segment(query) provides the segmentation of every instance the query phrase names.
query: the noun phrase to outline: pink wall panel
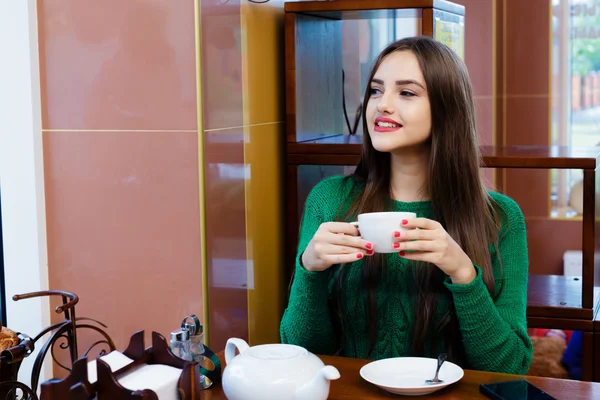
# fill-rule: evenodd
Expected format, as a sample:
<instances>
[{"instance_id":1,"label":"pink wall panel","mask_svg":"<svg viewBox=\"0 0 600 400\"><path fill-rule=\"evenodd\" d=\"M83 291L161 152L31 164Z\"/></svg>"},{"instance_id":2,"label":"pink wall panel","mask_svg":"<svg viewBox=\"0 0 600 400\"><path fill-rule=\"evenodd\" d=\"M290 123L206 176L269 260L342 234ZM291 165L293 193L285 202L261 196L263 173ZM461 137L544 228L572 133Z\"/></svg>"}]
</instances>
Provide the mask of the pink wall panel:
<instances>
[{"instance_id":1,"label":"pink wall panel","mask_svg":"<svg viewBox=\"0 0 600 400\"><path fill-rule=\"evenodd\" d=\"M525 3L515 0L505 0L506 24L505 39L506 69L504 73L506 96L504 121L505 125L506 145L548 145L550 132L550 81L549 15L551 3L545 0L535 0ZM512 197L521 205L525 216L548 216L549 183L547 170L507 170L506 175L505 192Z\"/></svg>"},{"instance_id":2,"label":"pink wall panel","mask_svg":"<svg viewBox=\"0 0 600 400\"><path fill-rule=\"evenodd\" d=\"M192 312L202 316L202 298L198 160L197 107L194 2L189 0L38 0L38 8L44 151L50 288L73 291L81 297L77 310L79 316L88 316L105 322L117 346L122 349L136 330L157 331L168 337L169 332L178 326L185 315ZM80 338L84 344L96 338L84 334ZM63 316L52 314L55 321Z\"/></svg>"},{"instance_id":3,"label":"pink wall panel","mask_svg":"<svg viewBox=\"0 0 600 400\"><path fill-rule=\"evenodd\" d=\"M190 0L39 0L39 32L44 129L178 130L197 129L194 30L194 3Z\"/></svg>"},{"instance_id":4,"label":"pink wall panel","mask_svg":"<svg viewBox=\"0 0 600 400\"><path fill-rule=\"evenodd\" d=\"M495 136L493 111L494 107L494 84L493 67L494 59L493 50L494 37L493 26L493 0L453 0L453 2L465 6L465 60L473 88L475 99L475 106L478 136L480 145L493 145ZM485 169L482 173L486 182L491 189L495 189L494 184L494 170Z\"/></svg>"},{"instance_id":5,"label":"pink wall panel","mask_svg":"<svg viewBox=\"0 0 600 400\"><path fill-rule=\"evenodd\" d=\"M192 313L202 314L198 193L197 138L196 133L76 132L45 132L44 137L49 269L50 288L72 291L79 295L78 315L95 318L107 324L118 348L125 348L131 334L140 329L155 330L167 336L171 330L177 328L185 314ZM63 317L54 314L54 320Z\"/></svg>"},{"instance_id":6,"label":"pink wall panel","mask_svg":"<svg viewBox=\"0 0 600 400\"><path fill-rule=\"evenodd\" d=\"M465 62L467 65L476 96L491 96L493 92L493 0L453 0L453 2L465 6Z\"/></svg>"}]
</instances>

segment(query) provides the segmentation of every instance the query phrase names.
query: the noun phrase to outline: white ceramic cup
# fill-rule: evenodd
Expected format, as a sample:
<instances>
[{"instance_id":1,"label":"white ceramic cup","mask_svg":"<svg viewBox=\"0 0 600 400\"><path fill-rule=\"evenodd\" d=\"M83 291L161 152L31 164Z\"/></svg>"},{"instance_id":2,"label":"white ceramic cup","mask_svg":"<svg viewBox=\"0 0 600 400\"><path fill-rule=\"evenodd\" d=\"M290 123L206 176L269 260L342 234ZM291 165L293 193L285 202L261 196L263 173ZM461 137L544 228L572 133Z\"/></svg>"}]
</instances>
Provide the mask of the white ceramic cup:
<instances>
[{"instance_id":1,"label":"white ceramic cup","mask_svg":"<svg viewBox=\"0 0 600 400\"><path fill-rule=\"evenodd\" d=\"M358 214L358 222L351 222L351 224L357 226L360 232L361 237L374 244L374 251L377 253L392 253L399 251L393 247L394 239L393 235L395 231L406 231L407 229L402 227L401 223L404 219L408 220L416 217L416 213L406 212L375 212L371 213Z\"/></svg>"}]
</instances>

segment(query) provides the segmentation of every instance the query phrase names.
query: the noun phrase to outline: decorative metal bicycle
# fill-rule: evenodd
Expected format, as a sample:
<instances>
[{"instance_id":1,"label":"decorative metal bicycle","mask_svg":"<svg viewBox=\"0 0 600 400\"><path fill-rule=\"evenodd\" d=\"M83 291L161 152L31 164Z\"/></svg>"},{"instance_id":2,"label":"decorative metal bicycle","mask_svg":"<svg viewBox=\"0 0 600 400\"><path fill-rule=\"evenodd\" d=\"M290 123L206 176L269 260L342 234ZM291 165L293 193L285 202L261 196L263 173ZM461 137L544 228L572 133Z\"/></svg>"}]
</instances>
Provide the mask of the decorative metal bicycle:
<instances>
[{"instance_id":1,"label":"decorative metal bicycle","mask_svg":"<svg viewBox=\"0 0 600 400\"><path fill-rule=\"evenodd\" d=\"M64 313L65 320L54 324L44 329L33 338L18 332L19 342L16 346L5 350L0 353L0 400L38 400L37 391L42 366L49 352L55 364L70 372L75 361L80 358L77 339L77 332L81 329L93 330L103 338L93 343L80 357L86 357L95 346L105 345L107 349L99 350L99 356L106 354L116 348L111 338L104 330L107 326L96 320L84 317L76 317L75 305L79 302L79 298L76 294L64 291L50 290L22 294L13 296L14 301L47 296L62 296L62 305L55 307L55 313ZM49 338L43 344L33 363L30 386L18 381L18 372L23 359L33 353L39 341L50 332ZM57 344L59 349L69 351L70 367L58 361L55 351Z\"/></svg>"}]
</instances>

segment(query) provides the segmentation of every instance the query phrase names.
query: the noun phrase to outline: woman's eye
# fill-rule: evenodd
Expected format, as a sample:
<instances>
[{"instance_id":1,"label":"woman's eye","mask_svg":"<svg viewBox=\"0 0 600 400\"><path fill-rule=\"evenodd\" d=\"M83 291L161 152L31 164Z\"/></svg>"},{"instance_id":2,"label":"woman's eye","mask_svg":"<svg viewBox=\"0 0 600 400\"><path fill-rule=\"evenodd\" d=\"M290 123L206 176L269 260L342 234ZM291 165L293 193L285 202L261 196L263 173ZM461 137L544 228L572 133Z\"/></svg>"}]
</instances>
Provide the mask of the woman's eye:
<instances>
[{"instance_id":1,"label":"woman's eye","mask_svg":"<svg viewBox=\"0 0 600 400\"><path fill-rule=\"evenodd\" d=\"M404 90L400 92L401 96L410 97L416 96L415 95L415 94L409 91Z\"/></svg>"},{"instance_id":2,"label":"woman's eye","mask_svg":"<svg viewBox=\"0 0 600 400\"><path fill-rule=\"evenodd\" d=\"M379 94L382 92L379 89L371 87L369 90L370 95L374 95Z\"/></svg>"}]
</instances>

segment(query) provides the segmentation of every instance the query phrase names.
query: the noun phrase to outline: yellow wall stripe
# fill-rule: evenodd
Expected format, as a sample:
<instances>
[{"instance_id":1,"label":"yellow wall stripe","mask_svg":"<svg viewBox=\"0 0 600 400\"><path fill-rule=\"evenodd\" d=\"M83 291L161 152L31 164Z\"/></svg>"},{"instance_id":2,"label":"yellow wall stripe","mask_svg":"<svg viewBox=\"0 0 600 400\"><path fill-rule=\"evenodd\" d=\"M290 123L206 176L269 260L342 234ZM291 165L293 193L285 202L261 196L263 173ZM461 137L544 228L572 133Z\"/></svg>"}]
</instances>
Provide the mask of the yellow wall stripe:
<instances>
[{"instance_id":1,"label":"yellow wall stripe","mask_svg":"<svg viewBox=\"0 0 600 400\"><path fill-rule=\"evenodd\" d=\"M200 0L194 0L195 32L196 85L197 109L198 158L199 197L200 231L201 262L202 288L202 301L203 321L206 345L210 346L209 292L207 242L206 215L206 203L204 149L203 115L202 98L202 70L201 47L202 40L200 24L201 20L201 9Z\"/></svg>"},{"instance_id":2,"label":"yellow wall stripe","mask_svg":"<svg viewBox=\"0 0 600 400\"><path fill-rule=\"evenodd\" d=\"M269 3L258 5L243 1L240 6L240 18L242 65L243 127L244 141L243 145L244 165L248 174L244 183L245 197L245 213L246 254L248 277L247 303L248 311L248 340L251 345L280 342L279 323L283 311L285 294L283 252L284 248L283 231L283 205L281 151L284 135L282 118L285 109L281 105L285 99L279 85L284 75L279 63L283 58L280 29L283 13L283 0L273 0Z\"/></svg>"},{"instance_id":3,"label":"yellow wall stripe","mask_svg":"<svg viewBox=\"0 0 600 400\"><path fill-rule=\"evenodd\" d=\"M248 33L248 28L246 22L246 15L248 4L242 3L240 7L241 58L243 119L243 154L245 175L244 186L245 230L247 278L254 278L255 274L248 274L248 266L252 265L253 270L255 268L253 234L251 214L253 212L251 199L252 187L252 180L257 178L248 175L252 175L252 164L250 156L251 151L250 132L250 108L248 90L249 92ZM246 294L247 298L248 322L248 341L250 345L254 345L253 338L252 319L255 318L252 300L253 290L249 289ZM254 287L256 291L255 282L248 282L248 286Z\"/></svg>"}]
</instances>

